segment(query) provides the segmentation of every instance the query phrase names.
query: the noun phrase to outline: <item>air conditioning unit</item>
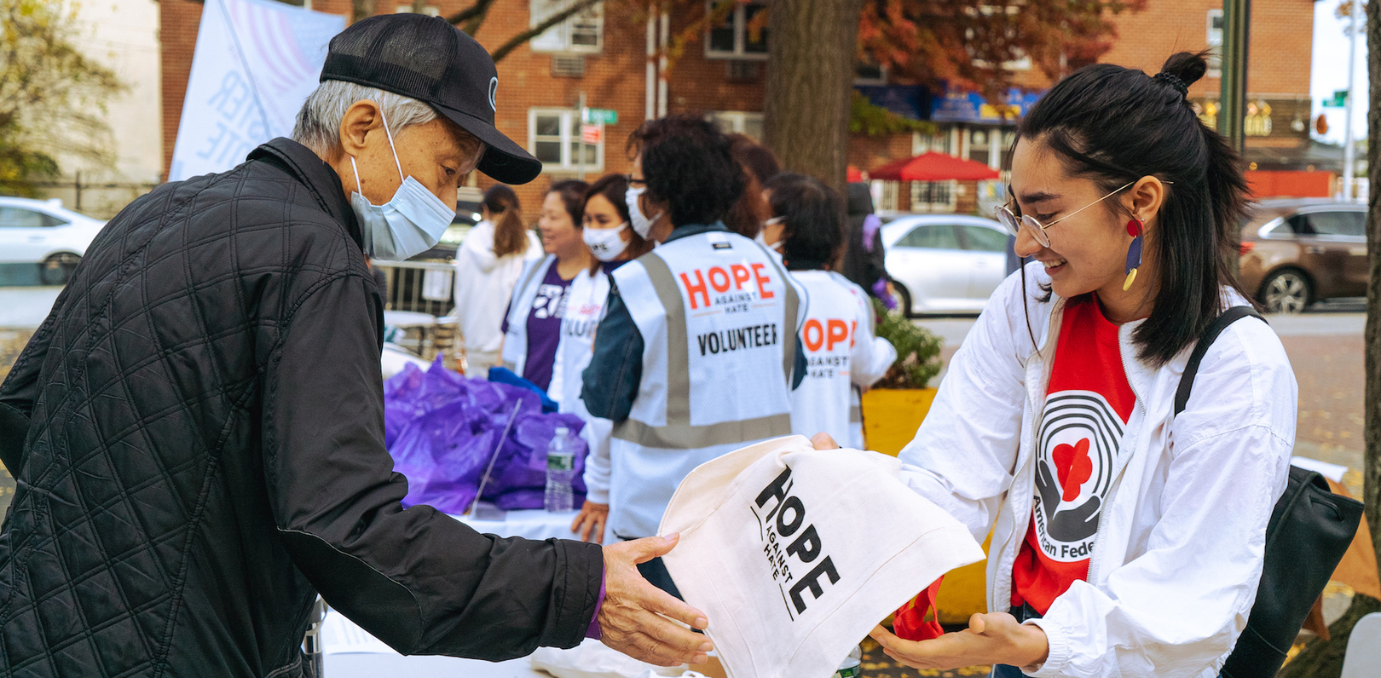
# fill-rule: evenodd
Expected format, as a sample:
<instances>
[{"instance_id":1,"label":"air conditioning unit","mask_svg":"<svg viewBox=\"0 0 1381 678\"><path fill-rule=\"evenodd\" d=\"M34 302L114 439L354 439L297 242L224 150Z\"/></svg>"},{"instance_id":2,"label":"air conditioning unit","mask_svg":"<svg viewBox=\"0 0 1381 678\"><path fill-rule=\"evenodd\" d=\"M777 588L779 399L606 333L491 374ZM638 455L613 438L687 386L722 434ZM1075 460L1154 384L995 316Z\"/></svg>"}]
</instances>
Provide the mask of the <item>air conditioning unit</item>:
<instances>
[{"instance_id":1,"label":"air conditioning unit","mask_svg":"<svg viewBox=\"0 0 1381 678\"><path fill-rule=\"evenodd\" d=\"M755 81L761 77L762 67L762 62L758 61L738 60L726 61L726 79L733 81Z\"/></svg>"},{"instance_id":2,"label":"air conditioning unit","mask_svg":"<svg viewBox=\"0 0 1381 678\"><path fill-rule=\"evenodd\" d=\"M551 75L554 77L573 77L578 78L583 76L585 72L585 58L581 55L553 55L551 63Z\"/></svg>"}]
</instances>

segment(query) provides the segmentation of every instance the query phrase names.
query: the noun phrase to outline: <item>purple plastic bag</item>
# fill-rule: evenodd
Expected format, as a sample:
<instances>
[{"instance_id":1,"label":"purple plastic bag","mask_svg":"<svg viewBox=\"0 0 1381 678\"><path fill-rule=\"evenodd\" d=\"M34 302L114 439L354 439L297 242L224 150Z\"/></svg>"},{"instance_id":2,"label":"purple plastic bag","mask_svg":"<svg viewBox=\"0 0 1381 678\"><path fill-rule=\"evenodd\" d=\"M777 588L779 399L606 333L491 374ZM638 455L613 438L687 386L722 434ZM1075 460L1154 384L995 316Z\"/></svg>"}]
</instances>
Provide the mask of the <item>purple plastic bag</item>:
<instances>
[{"instance_id":1,"label":"purple plastic bag","mask_svg":"<svg viewBox=\"0 0 1381 678\"><path fill-rule=\"evenodd\" d=\"M439 362L424 372L410 365L384 384L386 442L395 462L395 470L409 478L409 491L403 506L427 504L447 513L458 514L468 511L497 443L517 405L518 411L498 453L484 491L484 499L506 510L543 508L546 450L558 425L569 429L575 449L575 480L576 506L582 502L586 490L582 477L587 450L585 442L578 435L585 423L573 414L542 414L540 397L528 390L478 379L468 379L441 366Z\"/></svg>"}]
</instances>

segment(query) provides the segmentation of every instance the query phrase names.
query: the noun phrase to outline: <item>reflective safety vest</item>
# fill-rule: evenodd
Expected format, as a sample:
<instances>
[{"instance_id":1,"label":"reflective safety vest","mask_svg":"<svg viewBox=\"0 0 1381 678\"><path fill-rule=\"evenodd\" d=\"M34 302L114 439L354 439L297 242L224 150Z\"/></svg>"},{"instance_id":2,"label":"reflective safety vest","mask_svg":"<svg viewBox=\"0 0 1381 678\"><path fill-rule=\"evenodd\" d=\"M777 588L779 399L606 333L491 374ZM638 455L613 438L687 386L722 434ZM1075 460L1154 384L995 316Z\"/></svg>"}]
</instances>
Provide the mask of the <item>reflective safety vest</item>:
<instances>
[{"instance_id":1,"label":"reflective safety vest","mask_svg":"<svg viewBox=\"0 0 1381 678\"><path fill-rule=\"evenodd\" d=\"M807 363L805 379L791 395L793 432L808 437L823 430L842 446L855 444L853 421L860 421L858 433L861 438L861 418L856 416L858 403L853 393L855 386L866 388L884 376L896 357L896 351L886 340L874 336L874 312L868 294L838 273L822 270L792 272L794 279L805 288L812 302L801 332Z\"/></svg>"},{"instance_id":2,"label":"reflective safety vest","mask_svg":"<svg viewBox=\"0 0 1381 678\"><path fill-rule=\"evenodd\" d=\"M698 465L751 443L791 433L790 390L797 335L806 312L807 295L763 247L749 239L726 231L710 231L671 240L612 273L617 288L644 342L641 382L627 419L614 425L611 448L612 468L610 530L619 537L633 538L654 535L666 506L681 480Z\"/></svg>"}]
</instances>

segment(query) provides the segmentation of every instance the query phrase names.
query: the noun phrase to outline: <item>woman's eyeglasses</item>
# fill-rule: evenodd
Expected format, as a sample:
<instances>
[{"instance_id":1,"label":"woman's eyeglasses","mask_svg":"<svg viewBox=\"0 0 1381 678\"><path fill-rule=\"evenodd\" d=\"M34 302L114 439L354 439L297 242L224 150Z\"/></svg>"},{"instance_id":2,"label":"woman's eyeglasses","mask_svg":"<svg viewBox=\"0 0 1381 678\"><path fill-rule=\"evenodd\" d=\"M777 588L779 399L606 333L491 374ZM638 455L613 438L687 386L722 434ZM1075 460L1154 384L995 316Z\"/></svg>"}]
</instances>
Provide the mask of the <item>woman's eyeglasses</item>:
<instances>
[{"instance_id":1,"label":"woman's eyeglasses","mask_svg":"<svg viewBox=\"0 0 1381 678\"><path fill-rule=\"evenodd\" d=\"M1015 198L994 209L996 218L1010 234L1015 237L1019 235L1021 225L1028 227L1034 239L1043 247L1049 247L1050 243L1046 229L1079 213L1101 202L1134 184L1134 180L1065 216L1045 224L1029 215L1018 215L1009 207Z\"/></svg>"},{"instance_id":2,"label":"woman's eyeglasses","mask_svg":"<svg viewBox=\"0 0 1381 678\"><path fill-rule=\"evenodd\" d=\"M630 186L645 185L647 183L645 179L634 178L631 174L622 175Z\"/></svg>"}]
</instances>

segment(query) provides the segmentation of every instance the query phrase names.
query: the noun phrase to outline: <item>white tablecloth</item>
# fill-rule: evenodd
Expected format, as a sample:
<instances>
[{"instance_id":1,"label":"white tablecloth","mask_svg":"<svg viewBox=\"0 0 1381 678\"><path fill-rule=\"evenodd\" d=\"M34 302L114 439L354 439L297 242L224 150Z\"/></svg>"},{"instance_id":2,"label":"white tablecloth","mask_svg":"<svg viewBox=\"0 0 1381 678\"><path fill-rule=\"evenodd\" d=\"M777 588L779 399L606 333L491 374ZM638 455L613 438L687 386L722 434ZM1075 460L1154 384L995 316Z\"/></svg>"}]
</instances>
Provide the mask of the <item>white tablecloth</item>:
<instances>
[{"instance_id":1,"label":"white tablecloth","mask_svg":"<svg viewBox=\"0 0 1381 678\"><path fill-rule=\"evenodd\" d=\"M321 640L324 653L326 678L359 678L381 676L405 676L409 678L424 678L450 676L470 678L551 678L545 673L532 669L527 657L498 663L447 657L423 656L407 657L400 655L336 611L330 610L321 628ZM542 540L554 537L571 538L570 525L576 513L550 513L540 510L502 512L482 504L475 516L452 516L483 533Z\"/></svg>"}]
</instances>

